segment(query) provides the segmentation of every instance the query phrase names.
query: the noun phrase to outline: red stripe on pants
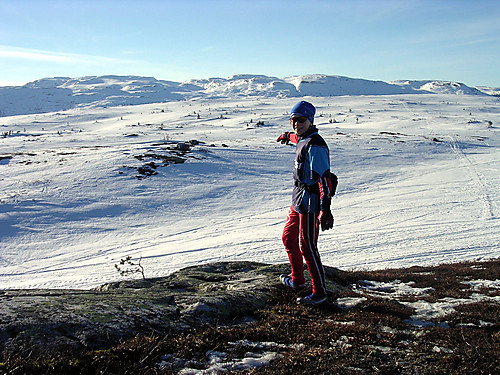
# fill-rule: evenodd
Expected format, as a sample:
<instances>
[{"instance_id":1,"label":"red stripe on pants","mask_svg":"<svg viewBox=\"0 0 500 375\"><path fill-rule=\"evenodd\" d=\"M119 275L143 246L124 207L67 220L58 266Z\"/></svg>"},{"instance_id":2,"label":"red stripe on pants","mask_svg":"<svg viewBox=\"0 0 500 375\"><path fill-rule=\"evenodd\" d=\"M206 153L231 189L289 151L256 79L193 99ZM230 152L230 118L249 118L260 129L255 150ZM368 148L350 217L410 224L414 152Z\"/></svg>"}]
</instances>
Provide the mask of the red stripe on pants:
<instances>
[{"instance_id":1,"label":"red stripe on pants","mask_svg":"<svg viewBox=\"0 0 500 375\"><path fill-rule=\"evenodd\" d=\"M313 293L317 295L326 295L324 270L317 247L319 228L317 217L319 213L307 213L303 214L295 212L292 206L288 213L287 220L283 232L282 239L290 261L292 273L292 279L295 284L305 284L303 261L305 259L311 277L313 289Z\"/></svg>"}]
</instances>

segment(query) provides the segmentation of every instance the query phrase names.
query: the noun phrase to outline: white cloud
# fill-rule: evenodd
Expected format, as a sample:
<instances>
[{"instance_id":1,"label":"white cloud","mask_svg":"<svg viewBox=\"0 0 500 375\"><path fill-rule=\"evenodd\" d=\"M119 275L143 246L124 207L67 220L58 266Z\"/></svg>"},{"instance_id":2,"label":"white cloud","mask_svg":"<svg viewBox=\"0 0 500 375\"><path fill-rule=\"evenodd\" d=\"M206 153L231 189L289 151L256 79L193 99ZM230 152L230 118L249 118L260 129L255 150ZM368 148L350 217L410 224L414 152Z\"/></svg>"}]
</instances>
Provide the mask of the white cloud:
<instances>
[{"instance_id":1,"label":"white cloud","mask_svg":"<svg viewBox=\"0 0 500 375\"><path fill-rule=\"evenodd\" d=\"M55 62L64 63L72 62L72 59L69 55L51 52L34 50L12 47L4 46L0 46L0 58L8 58L28 60L41 61Z\"/></svg>"},{"instance_id":2,"label":"white cloud","mask_svg":"<svg viewBox=\"0 0 500 375\"><path fill-rule=\"evenodd\" d=\"M131 64L133 61L107 57L77 54L30 49L8 46L0 46L0 59L6 58L17 59L65 64L73 64L77 63L81 64L98 65L103 65L112 63Z\"/></svg>"}]
</instances>

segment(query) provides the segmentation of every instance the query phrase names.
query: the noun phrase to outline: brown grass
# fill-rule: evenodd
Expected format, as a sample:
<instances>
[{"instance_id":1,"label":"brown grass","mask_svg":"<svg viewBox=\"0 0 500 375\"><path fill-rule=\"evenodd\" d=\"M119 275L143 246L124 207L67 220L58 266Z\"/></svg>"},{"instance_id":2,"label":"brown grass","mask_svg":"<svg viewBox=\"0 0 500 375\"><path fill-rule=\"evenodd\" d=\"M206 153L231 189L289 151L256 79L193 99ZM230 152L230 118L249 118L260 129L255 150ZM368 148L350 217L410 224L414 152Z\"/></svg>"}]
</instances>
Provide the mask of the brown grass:
<instances>
[{"instance_id":1,"label":"brown grass","mask_svg":"<svg viewBox=\"0 0 500 375\"><path fill-rule=\"evenodd\" d=\"M459 305L447 316L442 316L425 326L411 325L408 320L414 311L403 302L411 300L437 301L447 297L468 298L477 293L492 297L500 295L498 289L485 287L475 290L466 282L472 280L500 280L500 259L486 262L470 262L429 267L417 267L366 272L340 272L337 281L347 285L357 284L361 280L414 282L415 287L432 289L423 297L404 296L400 299L369 295L355 289L330 298L329 303L317 308L301 306L295 303L296 293L280 288L270 309L256 312L258 320L252 324L229 327L214 327L182 332L166 331L163 336L139 337L100 350L55 352L36 354L3 353L0 366L0 372L12 374L174 374L184 367L206 369L209 352L226 352L225 360L242 358L251 351L256 352L263 350L243 343L273 342L282 345L272 350L279 355L269 365L244 370L239 373L255 374L500 374L500 304L492 299ZM363 296L367 299L350 310L341 310L334 301L345 296ZM238 369L233 367L224 373L236 373Z\"/></svg>"}]
</instances>

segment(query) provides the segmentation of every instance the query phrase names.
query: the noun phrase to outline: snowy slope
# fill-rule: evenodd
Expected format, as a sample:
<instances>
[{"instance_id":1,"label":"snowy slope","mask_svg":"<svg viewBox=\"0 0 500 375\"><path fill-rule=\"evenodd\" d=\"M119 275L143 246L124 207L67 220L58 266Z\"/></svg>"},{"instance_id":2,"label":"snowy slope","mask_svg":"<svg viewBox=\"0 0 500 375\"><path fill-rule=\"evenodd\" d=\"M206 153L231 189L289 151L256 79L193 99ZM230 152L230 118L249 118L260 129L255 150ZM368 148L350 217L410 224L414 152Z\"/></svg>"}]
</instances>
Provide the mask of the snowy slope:
<instances>
[{"instance_id":1,"label":"snowy slope","mask_svg":"<svg viewBox=\"0 0 500 375\"><path fill-rule=\"evenodd\" d=\"M279 78L260 75L237 75L227 78L213 78L201 80L192 80L187 82L201 88L204 95L212 98L235 97L253 96L274 97L294 97L302 95L294 85Z\"/></svg>"},{"instance_id":2,"label":"snowy slope","mask_svg":"<svg viewBox=\"0 0 500 375\"><path fill-rule=\"evenodd\" d=\"M362 95L386 95L412 93L422 93L422 91L418 91L404 85L389 83L381 81L374 81L338 76L316 75L310 75L308 76L299 76L286 78L287 82L293 83L297 90L301 95L314 96L323 96Z\"/></svg>"},{"instance_id":3,"label":"snowy slope","mask_svg":"<svg viewBox=\"0 0 500 375\"><path fill-rule=\"evenodd\" d=\"M121 278L113 266L126 256L141 257L147 277L166 275L183 267L211 261L248 260L267 262L288 262L280 239L290 199L294 148L274 142L281 132L289 130L287 114L298 99L257 96L223 96L225 84L214 81L185 83L188 87L162 82L164 96L188 92L204 92L187 100L111 107L114 94L120 94L119 104L140 100L151 80L131 77L127 80L103 77L85 80L55 79L36 83L40 91L42 85L98 97L107 102L106 107L87 101L88 105L47 113L1 117L0 123L0 174L0 288L43 287L90 287ZM499 98L485 95L418 94L360 96L306 97L318 107L317 123L331 150L332 169L339 175L340 187L332 206L336 221L334 230L320 234L320 251L326 264L346 269L397 267L481 258L499 257L500 147L499 129L500 115ZM249 86L236 83L254 79L251 85L268 87L275 79L240 76L232 80L234 94ZM183 163L164 166L163 162L177 153L187 160ZM155 163L155 176L140 175L139 168ZM183 156L181 142L201 141ZM288 84L301 87L308 84L296 79Z\"/></svg>"},{"instance_id":4,"label":"snowy slope","mask_svg":"<svg viewBox=\"0 0 500 375\"><path fill-rule=\"evenodd\" d=\"M0 114L4 116L23 114L43 113L64 110L81 106L98 106L103 107L121 105L133 105L185 99L181 93L186 91L177 83L166 81L159 81L154 78L129 76L102 76L98 77L68 78L64 77L42 79L27 84L21 87L0 87Z\"/></svg>"},{"instance_id":5,"label":"snowy slope","mask_svg":"<svg viewBox=\"0 0 500 375\"><path fill-rule=\"evenodd\" d=\"M53 112L86 106L101 107L144 104L201 98L210 99L252 97L281 98L307 96L325 97L349 95L377 95L446 93L451 94L488 95L483 92L460 83L439 81L400 81L391 83L338 76L316 75L297 76L281 78L258 75L237 75L227 78L214 78L199 80L192 80L182 83L160 80L150 77L126 76L112 76L69 78L62 77L41 79L27 84L21 87L0 87L0 116L5 116Z\"/></svg>"},{"instance_id":6,"label":"snowy slope","mask_svg":"<svg viewBox=\"0 0 500 375\"><path fill-rule=\"evenodd\" d=\"M478 86L477 89L484 93L488 95L496 96L500 96L500 87L494 87Z\"/></svg>"},{"instance_id":7,"label":"snowy slope","mask_svg":"<svg viewBox=\"0 0 500 375\"><path fill-rule=\"evenodd\" d=\"M409 89L418 90L426 92L441 94L473 95L483 95L488 94L476 88L470 87L462 83L445 81L432 81L428 80L426 81L399 81L393 82L402 87L406 87Z\"/></svg>"}]
</instances>

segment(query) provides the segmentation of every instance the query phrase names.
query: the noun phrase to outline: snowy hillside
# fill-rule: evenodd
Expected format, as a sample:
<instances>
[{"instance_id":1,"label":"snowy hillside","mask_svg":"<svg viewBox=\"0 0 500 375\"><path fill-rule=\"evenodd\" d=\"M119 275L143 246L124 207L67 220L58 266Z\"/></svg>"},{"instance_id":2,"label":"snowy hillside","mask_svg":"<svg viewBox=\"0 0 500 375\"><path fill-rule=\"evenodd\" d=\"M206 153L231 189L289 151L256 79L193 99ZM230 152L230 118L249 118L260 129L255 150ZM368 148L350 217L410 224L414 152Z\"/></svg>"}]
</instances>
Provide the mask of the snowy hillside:
<instances>
[{"instance_id":1,"label":"snowy hillside","mask_svg":"<svg viewBox=\"0 0 500 375\"><path fill-rule=\"evenodd\" d=\"M242 76L178 84L149 78L108 76L80 79L58 78L41 80L20 88L2 88L2 104L8 96L11 112L27 112L51 108L53 112L0 117L0 288L69 287L90 287L121 278L113 266L128 255L142 262L147 277L162 276L184 267L212 261L255 260L261 262L288 262L280 238L290 201L294 148L276 143L277 135L289 130L288 114L301 90L330 94L329 88L341 86L344 78L319 76L280 79L267 77ZM499 257L500 147L500 98L485 95L413 94L380 93L376 95L307 97L318 107L316 123L331 149L332 170L339 175L339 191L331 206L336 220L333 230L319 234L320 251L325 264L349 270L433 264L479 258ZM372 93L392 87L375 81ZM410 88L419 91L428 83Z\"/></svg>"},{"instance_id":2,"label":"snowy hillside","mask_svg":"<svg viewBox=\"0 0 500 375\"><path fill-rule=\"evenodd\" d=\"M157 80L153 78L120 76L101 76L103 77L64 78L46 78L29 83L21 87L0 87L0 114L4 116L23 114L43 113L64 110L84 106L94 106L102 107L122 105L132 105L184 99L183 90L178 83Z\"/></svg>"},{"instance_id":3,"label":"snowy hillside","mask_svg":"<svg viewBox=\"0 0 500 375\"><path fill-rule=\"evenodd\" d=\"M460 83L440 81L400 81L392 83L336 76L319 75L297 76L281 78L258 75L237 75L229 78L215 78L199 80L191 80L183 83L160 80L150 77L126 76L111 76L70 78L62 77L41 79L19 87L0 87L0 116L5 116L53 112L82 107L106 107L122 105L133 105L203 98L207 99L249 97L281 98L307 96L323 97L353 95L427 94L431 93L448 94L487 95L483 92Z\"/></svg>"},{"instance_id":4,"label":"snowy hillside","mask_svg":"<svg viewBox=\"0 0 500 375\"><path fill-rule=\"evenodd\" d=\"M477 87L477 89L486 94L494 96L500 96L500 87L492 87L481 86Z\"/></svg>"},{"instance_id":5,"label":"snowy hillside","mask_svg":"<svg viewBox=\"0 0 500 375\"><path fill-rule=\"evenodd\" d=\"M403 87L407 87L410 89L419 90L423 92L442 94L472 95L483 95L487 93L480 90L476 88L469 87L462 83L442 81L396 81L394 83Z\"/></svg>"}]
</instances>

